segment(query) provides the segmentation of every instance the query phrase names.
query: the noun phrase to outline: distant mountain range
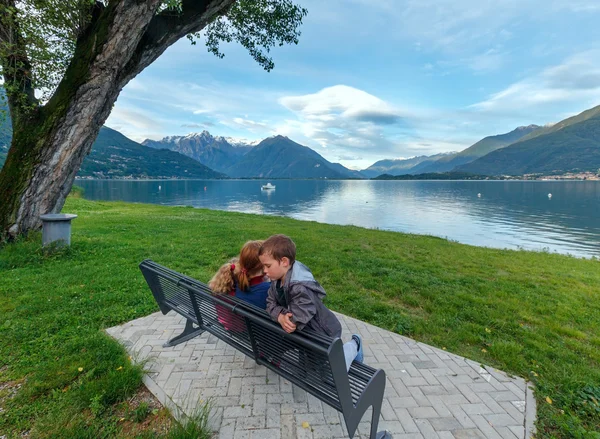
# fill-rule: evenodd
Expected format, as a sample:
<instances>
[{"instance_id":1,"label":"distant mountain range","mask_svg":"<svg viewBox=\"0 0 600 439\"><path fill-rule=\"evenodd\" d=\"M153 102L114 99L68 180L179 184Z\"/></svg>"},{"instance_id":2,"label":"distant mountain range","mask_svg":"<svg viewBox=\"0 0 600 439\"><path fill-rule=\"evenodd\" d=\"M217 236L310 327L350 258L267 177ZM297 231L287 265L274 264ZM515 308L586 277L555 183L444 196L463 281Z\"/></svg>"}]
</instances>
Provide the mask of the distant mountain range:
<instances>
[{"instance_id":1,"label":"distant mountain range","mask_svg":"<svg viewBox=\"0 0 600 439\"><path fill-rule=\"evenodd\" d=\"M85 158L77 175L81 177L108 178L227 178L224 174L219 173L188 157L172 151L151 149L129 139L117 131L102 126L93 145L91 153ZM0 168L4 165L12 136L12 128L10 118L0 119Z\"/></svg>"},{"instance_id":2,"label":"distant mountain range","mask_svg":"<svg viewBox=\"0 0 600 439\"><path fill-rule=\"evenodd\" d=\"M230 176L236 178L327 178L331 179L366 178L358 172L350 170L337 163L331 163L313 150L297 143L284 136L276 136L268 138L255 145L234 139L211 135L206 131L196 134L168 137L158 141L145 140L145 145L135 142L116 131L109 128L102 127L89 155L85 158L78 173L78 177L113 178L226 178ZM4 163L10 142L10 128L5 125L0 128L0 133L6 133L0 140L0 168ZM200 162L208 162L224 172L218 172Z\"/></svg>"},{"instance_id":3,"label":"distant mountain range","mask_svg":"<svg viewBox=\"0 0 600 439\"><path fill-rule=\"evenodd\" d=\"M360 171L361 173L370 178L374 178L383 174L394 175L400 175L413 174L412 169L418 169L418 165L424 164L426 166L447 155L456 153L442 153L430 156L423 155L406 159L387 159L378 161L366 169Z\"/></svg>"},{"instance_id":4,"label":"distant mountain range","mask_svg":"<svg viewBox=\"0 0 600 439\"><path fill-rule=\"evenodd\" d=\"M495 150L506 146L518 140L524 136L540 128L538 125L531 125L524 127L519 127L509 133L486 137L462 151L458 152L437 154L432 156L421 156L405 160L383 160L376 163L362 172L372 178L383 174L387 174L392 176L440 173L445 173L453 170L458 166L475 160Z\"/></svg>"},{"instance_id":5,"label":"distant mountain range","mask_svg":"<svg viewBox=\"0 0 600 439\"><path fill-rule=\"evenodd\" d=\"M337 163L332 163L310 148L299 144L284 136L275 136L259 141L249 141L212 135L207 131L181 136L166 137L159 141L146 140L141 144L134 142L116 131L105 127L101 129L90 154L84 161L78 175L84 177L117 178L322 178L334 179L355 178L372 178L385 174L387 178L405 175L418 175L422 178L437 173L474 176L516 176L539 173L563 173L571 171L597 171L600 167L600 105L552 125L541 127L533 125L518 128L508 133L486 137L460 152L393 160L380 160L361 172L348 169ZM10 143L12 129L9 116L0 120L0 167L4 164Z\"/></svg>"},{"instance_id":6,"label":"distant mountain range","mask_svg":"<svg viewBox=\"0 0 600 439\"><path fill-rule=\"evenodd\" d=\"M457 167L454 171L490 175L513 175L518 176L526 174L545 173L545 174L562 173L570 171L597 171L600 167L600 105L579 115L565 120L549 128L542 128L542 134L523 139L506 147L492 152L470 163Z\"/></svg>"},{"instance_id":7,"label":"distant mountain range","mask_svg":"<svg viewBox=\"0 0 600 439\"><path fill-rule=\"evenodd\" d=\"M540 128L538 125L520 126L509 133L491 136L486 137L464 150L454 154L443 157L425 167L418 170L418 173L430 173L435 172L439 173L448 172L455 169L456 167L473 161L488 154L493 151L507 146L517 141L532 132Z\"/></svg>"},{"instance_id":8,"label":"distant mountain range","mask_svg":"<svg viewBox=\"0 0 600 439\"><path fill-rule=\"evenodd\" d=\"M600 105L559 122L542 127L535 125L520 127L508 133L484 138L461 152L427 157L421 156L406 160L380 161L361 172L372 178L375 173L387 174L386 178L404 175L432 175L436 173L453 173L454 176L463 174L481 176L521 176L527 174L558 174L575 171L589 171L596 172L600 167Z\"/></svg>"},{"instance_id":9,"label":"distant mountain range","mask_svg":"<svg viewBox=\"0 0 600 439\"><path fill-rule=\"evenodd\" d=\"M255 177L278 178L366 178L361 173L347 169L339 164L329 162L312 149L301 145L283 136L275 136L259 141L252 142L220 136L212 136L207 130L200 133L193 133L186 136L176 136L166 137L159 141L145 140L141 144L155 148L165 148L188 156L211 168L234 178L250 178Z\"/></svg>"},{"instance_id":10,"label":"distant mountain range","mask_svg":"<svg viewBox=\"0 0 600 439\"><path fill-rule=\"evenodd\" d=\"M214 170L219 172L223 172L237 162L259 142L245 141L229 137L213 136L207 131L203 131L200 133L193 133L186 136L172 136L166 137L159 141L147 139L142 142L142 145L157 149L166 149L178 152L192 158Z\"/></svg>"},{"instance_id":11,"label":"distant mountain range","mask_svg":"<svg viewBox=\"0 0 600 439\"><path fill-rule=\"evenodd\" d=\"M78 177L118 178L227 178L224 174L215 171L193 159L179 153L165 149L157 150L149 148L129 139L117 131L106 127L102 127L92 148L92 152L84 160L78 173Z\"/></svg>"},{"instance_id":12,"label":"distant mountain range","mask_svg":"<svg viewBox=\"0 0 600 439\"><path fill-rule=\"evenodd\" d=\"M365 178L357 171L352 171L336 163L331 163L313 150L297 143L284 136L279 135L265 139L244 156L235 164L225 169L226 174L232 177L292 178L331 178L335 179L346 178Z\"/></svg>"}]
</instances>

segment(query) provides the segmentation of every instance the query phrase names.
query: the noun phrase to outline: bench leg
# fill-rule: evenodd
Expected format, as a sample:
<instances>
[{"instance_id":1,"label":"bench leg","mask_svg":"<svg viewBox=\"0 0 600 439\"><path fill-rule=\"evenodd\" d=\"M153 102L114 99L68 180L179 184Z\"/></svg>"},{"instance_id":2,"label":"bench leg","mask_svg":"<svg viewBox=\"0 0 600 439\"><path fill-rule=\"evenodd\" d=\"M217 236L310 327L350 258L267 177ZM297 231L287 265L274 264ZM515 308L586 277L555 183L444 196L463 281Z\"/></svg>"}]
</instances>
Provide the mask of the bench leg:
<instances>
[{"instance_id":1,"label":"bench leg","mask_svg":"<svg viewBox=\"0 0 600 439\"><path fill-rule=\"evenodd\" d=\"M378 404L373 404L372 409L372 419L371 426L370 439L392 439L392 435L388 432L384 430L384 431L377 432L378 425L381 411L381 402Z\"/></svg>"},{"instance_id":2,"label":"bench leg","mask_svg":"<svg viewBox=\"0 0 600 439\"><path fill-rule=\"evenodd\" d=\"M163 347L172 347L189 340L203 333L204 329L194 327L192 321L186 319L186 325L183 332L177 336L174 337L165 343L164 342Z\"/></svg>"},{"instance_id":3,"label":"bench leg","mask_svg":"<svg viewBox=\"0 0 600 439\"><path fill-rule=\"evenodd\" d=\"M392 439L392 435L385 430L377 432L381 412L382 402L382 398L375 401L372 406L372 419L371 424L370 439ZM383 395L383 388L382 393Z\"/></svg>"}]
</instances>

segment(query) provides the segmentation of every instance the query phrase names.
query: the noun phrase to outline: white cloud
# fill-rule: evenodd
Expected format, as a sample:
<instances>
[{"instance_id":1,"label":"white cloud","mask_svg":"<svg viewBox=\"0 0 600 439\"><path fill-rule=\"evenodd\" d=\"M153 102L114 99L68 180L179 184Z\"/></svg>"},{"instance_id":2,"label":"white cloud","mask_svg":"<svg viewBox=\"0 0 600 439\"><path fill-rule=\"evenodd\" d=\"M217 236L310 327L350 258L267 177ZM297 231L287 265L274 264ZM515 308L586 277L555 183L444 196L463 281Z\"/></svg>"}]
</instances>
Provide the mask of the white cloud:
<instances>
[{"instance_id":1,"label":"white cloud","mask_svg":"<svg viewBox=\"0 0 600 439\"><path fill-rule=\"evenodd\" d=\"M443 138L440 133L439 140L425 141L417 131L417 127L430 131L427 137L431 138L439 134L439 127L445 128L435 118L440 115L420 109L405 109L359 89L344 85L335 85L307 95L281 97L279 102L296 115L297 119L287 119L274 128L276 133L286 135L301 143L311 146L329 160L354 168L365 168L381 158L422 154L430 154L449 149L457 150L457 144ZM448 122L449 129L455 129L457 125Z\"/></svg>"},{"instance_id":2,"label":"white cloud","mask_svg":"<svg viewBox=\"0 0 600 439\"><path fill-rule=\"evenodd\" d=\"M162 125L160 121L150 116L149 116L138 110L131 110L119 107L115 107L106 123L112 125L122 125L144 130L152 130L158 128Z\"/></svg>"},{"instance_id":3,"label":"white cloud","mask_svg":"<svg viewBox=\"0 0 600 439\"><path fill-rule=\"evenodd\" d=\"M561 64L547 68L539 73L512 84L503 90L493 94L484 101L474 104L469 108L482 112L501 114L518 113L536 111L541 114L552 105L570 103L591 106L600 104L600 50L591 50L568 58Z\"/></svg>"},{"instance_id":4,"label":"white cloud","mask_svg":"<svg viewBox=\"0 0 600 439\"><path fill-rule=\"evenodd\" d=\"M268 124L264 122L259 122L239 117L235 117L230 121L221 121L222 124L226 125L230 125L232 124L238 127L244 128L250 131L254 132L258 129L263 131L268 128Z\"/></svg>"},{"instance_id":5,"label":"white cloud","mask_svg":"<svg viewBox=\"0 0 600 439\"><path fill-rule=\"evenodd\" d=\"M382 100L370 94L358 89L344 85L329 86L316 93L302 96L290 96L281 98L279 102L287 108L300 114L307 119L316 121L331 122L337 118L352 119L359 121L367 121L379 124L386 124L393 123L401 118L401 112Z\"/></svg>"},{"instance_id":6,"label":"white cloud","mask_svg":"<svg viewBox=\"0 0 600 439\"><path fill-rule=\"evenodd\" d=\"M295 113L298 119L294 121L288 120L276 128L276 132L293 136L300 136L309 140L311 145L317 144L326 149L325 155L331 159L341 156L356 156L352 151L376 150L380 153L394 150L395 145L386 138L383 131L387 129L393 130L405 125L408 112L401 110L385 101L364 91L345 85L338 85L325 88L316 93L298 96L284 96L278 101L291 111Z\"/></svg>"},{"instance_id":7,"label":"white cloud","mask_svg":"<svg viewBox=\"0 0 600 439\"><path fill-rule=\"evenodd\" d=\"M398 37L411 40L422 49L439 49L453 53L467 52L473 49L477 50L511 37L511 32L507 29L521 18L535 12L537 17L544 12L540 10L540 4L533 1L504 0L500 3L494 0L382 0L375 2L368 0L353 0L364 8L376 11L382 19L395 24L394 29Z\"/></svg>"}]
</instances>

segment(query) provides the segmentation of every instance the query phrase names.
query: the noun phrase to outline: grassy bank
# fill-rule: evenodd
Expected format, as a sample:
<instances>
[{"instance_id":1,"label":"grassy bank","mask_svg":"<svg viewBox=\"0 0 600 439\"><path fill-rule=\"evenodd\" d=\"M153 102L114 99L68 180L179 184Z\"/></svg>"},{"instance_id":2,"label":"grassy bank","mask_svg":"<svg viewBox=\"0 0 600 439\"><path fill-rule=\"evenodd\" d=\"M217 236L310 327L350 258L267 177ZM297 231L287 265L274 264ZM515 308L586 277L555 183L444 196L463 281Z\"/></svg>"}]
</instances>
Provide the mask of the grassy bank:
<instances>
[{"instance_id":1,"label":"grassy bank","mask_svg":"<svg viewBox=\"0 0 600 439\"><path fill-rule=\"evenodd\" d=\"M131 431L124 432L121 406L137 388L142 371L132 366L123 350L100 330L158 310L136 265L147 258L206 282L222 262L235 254L246 240L263 238L275 232L291 235L298 246L298 258L309 266L328 292L328 306L335 310L531 380L537 385L539 438L599 438L600 419L600 262L550 254L495 250L467 246L435 238L297 221L291 219L162 206L93 202L71 197L63 211L80 215L73 223L72 247L66 251L51 254L40 250L40 236L5 246L0 252L0 384L0 403L0 431L15 434L31 430L34 437L131 437ZM81 436L83 426L93 433ZM9 387L16 395L6 395Z\"/></svg>"}]
</instances>

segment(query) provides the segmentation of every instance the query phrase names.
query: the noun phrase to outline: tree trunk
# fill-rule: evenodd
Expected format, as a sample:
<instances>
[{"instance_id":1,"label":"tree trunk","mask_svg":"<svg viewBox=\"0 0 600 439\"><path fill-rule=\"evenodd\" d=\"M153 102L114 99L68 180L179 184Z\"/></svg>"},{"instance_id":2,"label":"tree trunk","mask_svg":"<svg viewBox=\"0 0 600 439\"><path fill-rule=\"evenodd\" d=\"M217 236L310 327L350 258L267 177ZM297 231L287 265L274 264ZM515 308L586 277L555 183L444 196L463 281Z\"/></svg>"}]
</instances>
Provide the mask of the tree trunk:
<instances>
[{"instance_id":1,"label":"tree trunk","mask_svg":"<svg viewBox=\"0 0 600 439\"><path fill-rule=\"evenodd\" d=\"M186 33L198 31L213 18L224 13L234 0L183 0L191 12L175 23L171 16L164 19L155 13L162 0L113 0L95 17L85 34L78 40L72 61L56 91L48 103L19 118L13 113L13 137L6 161L0 173L0 239L10 239L41 227L40 215L60 212L83 160L89 153L100 128L106 120L122 88L138 73L157 58L170 45Z\"/></svg>"}]
</instances>

